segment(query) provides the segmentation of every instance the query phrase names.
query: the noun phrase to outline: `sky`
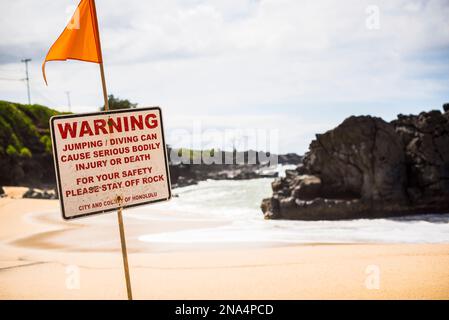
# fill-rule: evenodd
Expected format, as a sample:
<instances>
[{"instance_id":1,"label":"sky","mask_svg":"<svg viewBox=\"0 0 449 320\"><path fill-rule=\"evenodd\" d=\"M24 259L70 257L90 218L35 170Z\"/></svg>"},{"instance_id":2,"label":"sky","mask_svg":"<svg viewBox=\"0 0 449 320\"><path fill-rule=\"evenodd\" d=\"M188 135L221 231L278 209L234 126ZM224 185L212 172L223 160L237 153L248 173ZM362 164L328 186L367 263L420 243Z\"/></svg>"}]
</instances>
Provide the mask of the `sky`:
<instances>
[{"instance_id":1,"label":"sky","mask_svg":"<svg viewBox=\"0 0 449 320\"><path fill-rule=\"evenodd\" d=\"M139 107L159 105L163 111L167 141L174 146L230 149L233 145L240 149L249 147L283 153L290 152L304 153L316 133L322 133L334 127L350 115L373 115L390 121L400 113L407 114L440 108L449 98L449 0L396 0L380 1L348 0L342 1L312 0L190 0L96 0L108 92L137 103ZM21 59L30 57L31 101L63 111L68 111L67 90L70 94L72 113L96 112L103 102L98 64L71 61L47 63L46 71L49 85L45 86L40 68L47 51L65 27L77 5L79 0L0 0L0 100L26 103L25 67Z\"/></svg>"}]
</instances>

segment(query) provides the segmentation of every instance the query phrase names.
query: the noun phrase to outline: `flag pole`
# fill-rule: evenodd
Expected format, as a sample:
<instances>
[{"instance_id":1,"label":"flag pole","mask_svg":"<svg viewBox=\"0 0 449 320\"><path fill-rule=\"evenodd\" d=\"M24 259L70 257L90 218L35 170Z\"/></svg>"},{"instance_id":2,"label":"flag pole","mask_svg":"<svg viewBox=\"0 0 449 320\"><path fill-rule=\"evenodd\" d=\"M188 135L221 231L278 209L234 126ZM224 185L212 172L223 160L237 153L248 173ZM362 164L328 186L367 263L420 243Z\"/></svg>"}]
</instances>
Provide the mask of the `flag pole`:
<instances>
[{"instance_id":1,"label":"flag pole","mask_svg":"<svg viewBox=\"0 0 449 320\"><path fill-rule=\"evenodd\" d=\"M100 67L100 72L101 76L102 86L104 101L104 111L109 111L108 95L107 92L105 79L103 63L102 61L99 65Z\"/></svg>"},{"instance_id":2,"label":"flag pole","mask_svg":"<svg viewBox=\"0 0 449 320\"><path fill-rule=\"evenodd\" d=\"M121 248L123 261L125 276L127 291L128 300L133 300L128 261L125 232L124 227L122 212L122 200L119 195L116 199L120 205L117 212L118 221L121 244ZM109 111L109 107L107 90L104 71L103 61L98 23L96 11L95 0L91 0L92 4L93 13L96 27L98 40L97 43L99 53L101 58L101 62L99 63L104 101L104 111Z\"/></svg>"}]
</instances>

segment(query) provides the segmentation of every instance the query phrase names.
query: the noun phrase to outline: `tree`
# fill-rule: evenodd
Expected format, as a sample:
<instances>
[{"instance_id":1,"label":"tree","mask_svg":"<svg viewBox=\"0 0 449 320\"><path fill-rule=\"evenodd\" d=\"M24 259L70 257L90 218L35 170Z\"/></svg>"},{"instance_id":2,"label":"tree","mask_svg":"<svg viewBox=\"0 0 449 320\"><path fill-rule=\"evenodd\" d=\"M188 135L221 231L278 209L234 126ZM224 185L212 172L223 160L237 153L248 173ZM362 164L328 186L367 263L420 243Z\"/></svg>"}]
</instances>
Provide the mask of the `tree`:
<instances>
[{"instance_id":1,"label":"tree","mask_svg":"<svg viewBox=\"0 0 449 320\"><path fill-rule=\"evenodd\" d=\"M108 99L109 109L110 110L127 109L136 108L137 104L138 103L132 103L128 100L127 99L123 100L119 98L114 97L114 95L110 94L112 95L108 95ZM104 104L101 108L101 111L104 111Z\"/></svg>"}]
</instances>

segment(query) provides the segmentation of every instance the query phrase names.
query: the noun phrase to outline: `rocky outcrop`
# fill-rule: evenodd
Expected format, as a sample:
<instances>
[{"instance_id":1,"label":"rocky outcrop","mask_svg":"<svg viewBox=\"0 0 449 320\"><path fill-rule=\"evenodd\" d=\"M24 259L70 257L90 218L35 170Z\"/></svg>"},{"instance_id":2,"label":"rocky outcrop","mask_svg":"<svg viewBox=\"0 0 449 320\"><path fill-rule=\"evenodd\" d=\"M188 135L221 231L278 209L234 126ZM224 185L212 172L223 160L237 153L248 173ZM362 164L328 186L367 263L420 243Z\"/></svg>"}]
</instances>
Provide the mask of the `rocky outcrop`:
<instances>
[{"instance_id":1,"label":"rocky outcrop","mask_svg":"<svg viewBox=\"0 0 449 320\"><path fill-rule=\"evenodd\" d=\"M175 188L196 184L200 181L209 180L244 180L271 177L269 178L274 178L278 176L278 172L268 173L264 173L261 166L257 165L210 165L204 164L192 165L194 164L187 165L182 164L178 165L170 165L170 172L172 187Z\"/></svg>"},{"instance_id":2,"label":"rocky outcrop","mask_svg":"<svg viewBox=\"0 0 449 320\"><path fill-rule=\"evenodd\" d=\"M397 120L391 122L401 138L404 146L408 182L406 191L411 202L421 204L431 203L438 204L446 204L449 199L449 110L444 115L439 111L433 111L426 113L422 113L417 116L409 116L399 115Z\"/></svg>"},{"instance_id":3,"label":"rocky outcrop","mask_svg":"<svg viewBox=\"0 0 449 320\"><path fill-rule=\"evenodd\" d=\"M419 213L438 213L449 212L449 112L431 111L416 115L400 116L389 124L382 119L368 116L350 117L334 129L317 136L311 143L302 165L295 170L287 172L286 177L275 180L272 185L273 197L263 200L261 208L266 218L279 219L295 219L304 220L369 218L394 216Z\"/></svg>"},{"instance_id":4,"label":"rocky outcrop","mask_svg":"<svg viewBox=\"0 0 449 320\"><path fill-rule=\"evenodd\" d=\"M288 154L278 155L278 163L281 164L298 164L302 162L302 156L299 155L295 153L286 153Z\"/></svg>"},{"instance_id":5,"label":"rocky outcrop","mask_svg":"<svg viewBox=\"0 0 449 320\"><path fill-rule=\"evenodd\" d=\"M445 103L444 105L443 103L443 108L444 112L447 112L445 113L449 112L449 103Z\"/></svg>"},{"instance_id":6,"label":"rocky outcrop","mask_svg":"<svg viewBox=\"0 0 449 320\"><path fill-rule=\"evenodd\" d=\"M56 191L54 190L42 190L40 189L30 188L23 194L23 198L42 199L58 199L58 196Z\"/></svg>"},{"instance_id":7,"label":"rocky outcrop","mask_svg":"<svg viewBox=\"0 0 449 320\"><path fill-rule=\"evenodd\" d=\"M2 186L0 186L0 198L7 196L6 195L6 194Z\"/></svg>"},{"instance_id":8,"label":"rocky outcrop","mask_svg":"<svg viewBox=\"0 0 449 320\"><path fill-rule=\"evenodd\" d=\"M250 163L248 160L248 154L251 153L257 154L252 150L243 152L221 152L221 159L232 159L230 165L224 161L220 164L215 163L209 164L203 162L197 163L174 163L174 161L170 161L170 177L173 188L182 187L195 184L208 179L215 180L242 180L262 178L275 178L279 174L273 169L276 167L270 167L257 158L258 161ZM301 163L302 157L293 153L281 155L272 155L277 158L277 163L282 164L292 164L297 165ZM238 163L235 159L244 159L243 163ZM171 148L168 153L171 154Z\"/></svg>"}]
</instances>

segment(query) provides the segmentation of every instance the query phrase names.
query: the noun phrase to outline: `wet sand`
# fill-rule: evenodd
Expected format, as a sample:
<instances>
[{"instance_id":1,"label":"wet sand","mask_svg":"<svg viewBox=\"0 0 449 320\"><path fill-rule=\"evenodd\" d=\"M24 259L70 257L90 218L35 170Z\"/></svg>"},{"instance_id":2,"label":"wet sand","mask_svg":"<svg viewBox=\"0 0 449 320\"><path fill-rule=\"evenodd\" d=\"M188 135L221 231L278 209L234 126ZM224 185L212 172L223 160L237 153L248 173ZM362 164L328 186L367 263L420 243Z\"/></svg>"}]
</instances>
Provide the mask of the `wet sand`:
<instances>
[{"instance_id":1,"label":"wet sand","mask_svg":"<svg viewBox=\"0 0 449 320\"><path fill-rule=\"evenodd\" d=\"M192 244L178 245L151 244L139 241L138 237L144 234L227 225L228 221L207 221L183 219L180 213L156 211L148 207L154 219L140 220L124 214L134 299L416 299L449 299L449 244L352 244L280 245L217 244L205 245ZM0 299L126 299L126 292L116 215L110 214L68 222L63 221L59 213L59 203L54 200L14 199L9 197L0 199Z\"/></svg>"}]
</instances>

